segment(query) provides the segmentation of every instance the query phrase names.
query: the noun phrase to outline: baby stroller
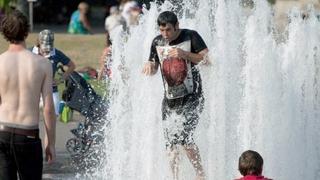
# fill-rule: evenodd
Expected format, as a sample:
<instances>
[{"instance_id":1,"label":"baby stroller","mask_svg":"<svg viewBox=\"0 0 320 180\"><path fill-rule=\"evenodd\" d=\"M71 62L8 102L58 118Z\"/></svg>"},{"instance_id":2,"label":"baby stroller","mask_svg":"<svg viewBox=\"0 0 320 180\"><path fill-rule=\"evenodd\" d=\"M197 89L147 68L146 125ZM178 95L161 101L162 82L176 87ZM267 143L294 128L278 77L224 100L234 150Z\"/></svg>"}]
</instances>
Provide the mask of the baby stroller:
<instances>
[{"instance_id":1,"label":"baby stroller","mask_svg":"<svg viewBox=\"0 0 320 180\"><path fill-rule=\"evenodd\" d=\"M65 81L65 89L62 94L62 98L65 102L65 104L73 110L78 112L85 117L84 123L79 123L77 128L70 131L75 137L69 139L66 143L66 149L70 154L74 164L77 168L82 170L91 168L97 166L103 156L103 151L104 131L103 127L105 127L107 122L106 118L107 110L107 102L100 96L93 89L80 74L76 72L72 72ZM62 71L64 70L60 68Z\"/></svg>"}]
</instances>

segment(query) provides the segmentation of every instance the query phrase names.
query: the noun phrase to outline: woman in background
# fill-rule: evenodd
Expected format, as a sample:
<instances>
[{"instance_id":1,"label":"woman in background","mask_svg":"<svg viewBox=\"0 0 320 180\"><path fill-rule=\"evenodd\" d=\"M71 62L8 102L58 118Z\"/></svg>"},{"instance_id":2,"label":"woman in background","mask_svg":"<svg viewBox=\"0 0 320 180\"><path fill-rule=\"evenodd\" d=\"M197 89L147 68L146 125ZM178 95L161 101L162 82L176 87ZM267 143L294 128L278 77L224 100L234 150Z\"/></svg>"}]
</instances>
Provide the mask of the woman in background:
<instances>
[{"instance_id":1,"label":"woman in background","mask_svg":"<svg viewBox=\"0 0 320 180\"><path fill-rule=\"evenodd\" d=\"M106 32L105 34L106 36L105 46L102 52L102 54L100 60L100 68L98 76L98 80L104 79L104 77L109 78L111 77L111 67L112 59L111 54L112 50L109 32Z\"/></svg>"},{"instance_id":2,"label":"woman in background","mask_svg":"<svg viewBox=\"0 0 320 180\"><path fill-rule=\"evenodd\" d=\"M73 34L92 34L92 29L89 21L87 15L89 11L89 6L87 3L83 2L80 2L78 6L78 10L77 10L74 12L72 14L68 28L68 33Z\"/></svg>"}]
</instances>

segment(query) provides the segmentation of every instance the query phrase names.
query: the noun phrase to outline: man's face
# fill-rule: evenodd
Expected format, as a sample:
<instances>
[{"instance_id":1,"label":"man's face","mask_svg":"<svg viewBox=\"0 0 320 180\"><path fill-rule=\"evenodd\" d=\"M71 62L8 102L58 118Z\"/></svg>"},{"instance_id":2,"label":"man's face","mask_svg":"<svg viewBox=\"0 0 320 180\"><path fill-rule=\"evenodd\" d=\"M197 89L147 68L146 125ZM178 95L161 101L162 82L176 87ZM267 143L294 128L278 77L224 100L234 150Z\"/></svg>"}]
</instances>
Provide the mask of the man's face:
<instances>
[{"instance_id":1,"label":"man's face","mask_svg":"<svg viewBox=\"0 0 320 180\"><path fill-rule=\"evenodd\" d=\"M40 44L40 53L44 56L45 56L49 55L52 50L53 50L53 46L48 44Z\"/></svg>"},{"instance_id":2,"label":"man's face","mask_svg":"<svg viewBox=\"0 0 320 180\"><path fill-rule=\"evenodd\" d=\"M168 23L164 26L160 25L159 27L160 31L161 34L164 39L170 42L170 41L174 40L174 37L175 39L178 32L177 24L176 26L175 26L169 23Z\"/></svg>"}]
</instances>

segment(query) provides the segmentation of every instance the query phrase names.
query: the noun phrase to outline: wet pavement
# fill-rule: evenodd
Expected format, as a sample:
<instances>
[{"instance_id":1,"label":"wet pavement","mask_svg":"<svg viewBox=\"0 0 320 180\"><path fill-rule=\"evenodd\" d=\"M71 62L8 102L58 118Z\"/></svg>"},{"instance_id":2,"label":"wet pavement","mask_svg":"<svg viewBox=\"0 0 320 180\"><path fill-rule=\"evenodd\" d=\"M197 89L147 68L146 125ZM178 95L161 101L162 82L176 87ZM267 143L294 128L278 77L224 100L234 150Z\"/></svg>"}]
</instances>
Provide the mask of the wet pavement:
<instances>
[{"instance_id":1,"label":"wet pavement","mask_svg":"<svg viewBox=\"0 0 320 180\"><path fill-rule=\"evenodd\" d=\"M71 164L71 160L68 153L66 152L58 152L57 154L57 158L55 162L53 164L49 165L46 163L44 163L43 175L43 179L46 180L58 180L75 179L76 173L74 169L72 168Z\"/></svg>"},{"instance_id":2,"label":"wet pavement","mask_svg":"<svg viewBox=\"0 0 320 180\"><path fill-rule=\"evenodd\" d=\"M43 179L46 180L58 180L75 179L76 173L75 169L71 166L71 160L70 156L65 147L65 144L68 139L74 137L71 133L70 130L77 127L78 123L84 119L79 114L75 114L73 119L77 119L65 124L57 120L56 129L56 161L52 164L48 165L45 161L44 163L43 172ZM40 123L40 136L43 143L44 135L44 125L42 120Z\"/></svg>"}]
</instances>

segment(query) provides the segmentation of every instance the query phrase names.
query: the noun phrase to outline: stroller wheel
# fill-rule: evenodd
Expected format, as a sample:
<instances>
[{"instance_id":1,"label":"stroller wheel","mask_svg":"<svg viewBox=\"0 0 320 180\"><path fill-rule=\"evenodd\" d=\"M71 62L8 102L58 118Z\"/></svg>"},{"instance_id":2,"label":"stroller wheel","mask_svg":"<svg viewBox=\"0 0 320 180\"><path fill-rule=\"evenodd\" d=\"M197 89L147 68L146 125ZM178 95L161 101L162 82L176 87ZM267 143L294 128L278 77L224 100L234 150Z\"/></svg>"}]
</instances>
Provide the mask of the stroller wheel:
<instances>
[{"instance_id":1,"label":"stroller wheel","mask_svg":"<svg viewBox=\"0 0 320 180\"><path fill-rule=\"evenodd\" d=\"M104 137L100 135L97 134L93 136L93 144L96 145L101 145L99 144L103 143Z\"/></svg>"},{"instance_id":2,"label":"stroller wheel","mask_svg":"<svg viewBox=\"0 0 320 180\"><path fill-rule=\"evenodd\" d=\"M82 144L80 139L76 138L73 138L69 139L66 143L66 148L68 152L72 155L81 154Z\"/></svg>"}]
</instances>

